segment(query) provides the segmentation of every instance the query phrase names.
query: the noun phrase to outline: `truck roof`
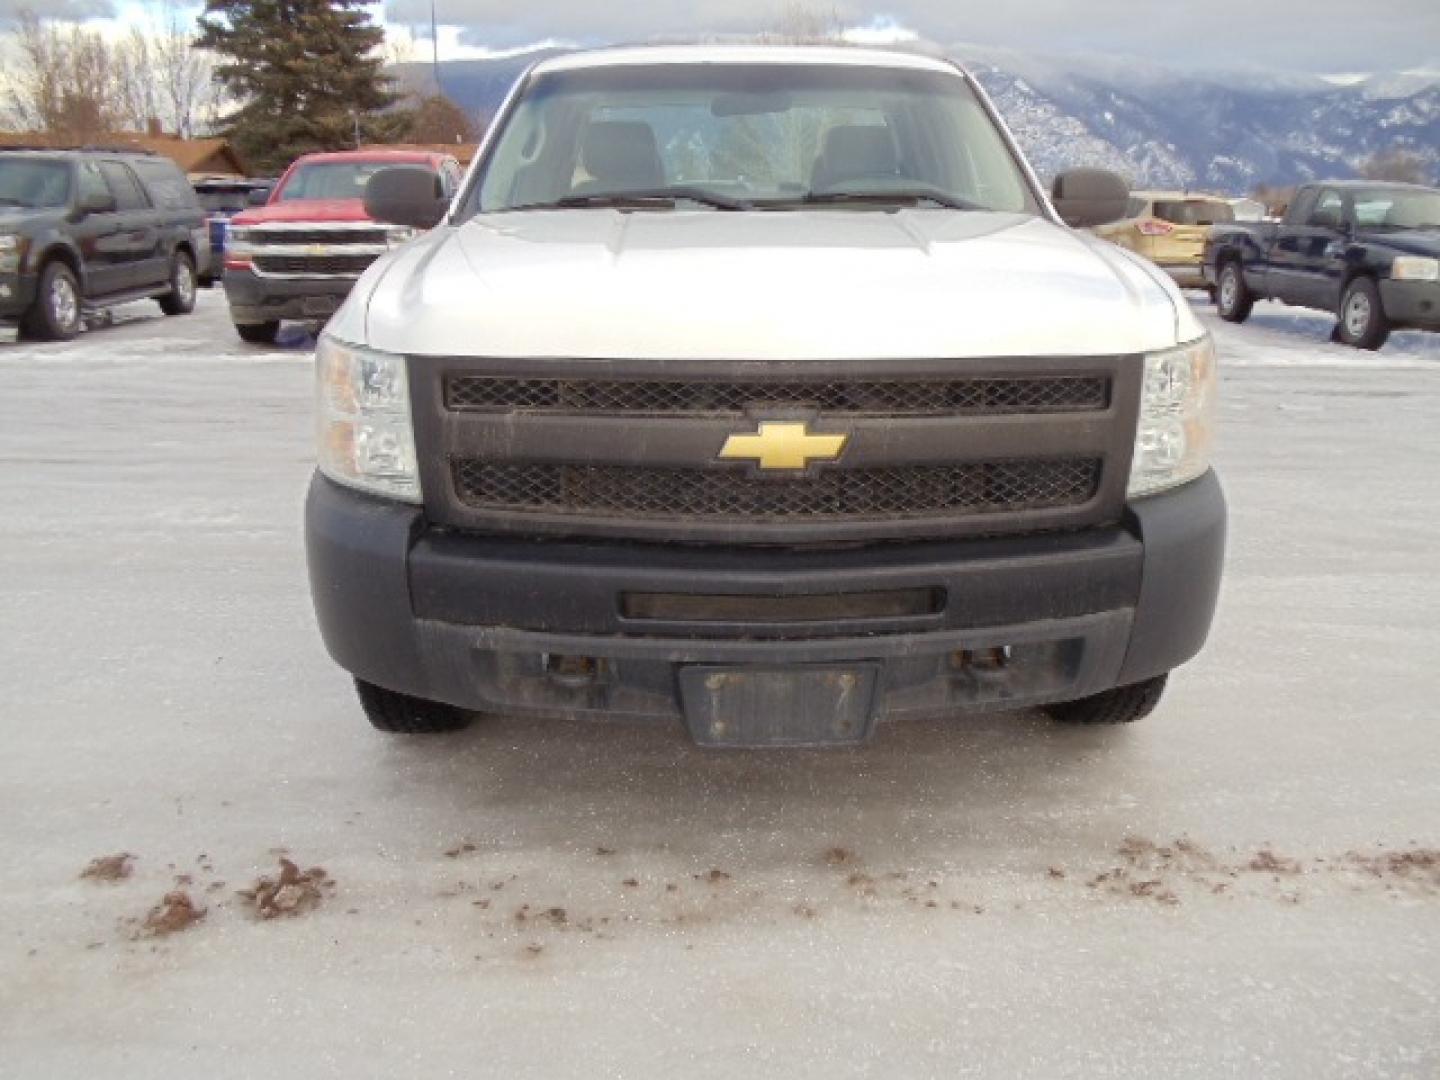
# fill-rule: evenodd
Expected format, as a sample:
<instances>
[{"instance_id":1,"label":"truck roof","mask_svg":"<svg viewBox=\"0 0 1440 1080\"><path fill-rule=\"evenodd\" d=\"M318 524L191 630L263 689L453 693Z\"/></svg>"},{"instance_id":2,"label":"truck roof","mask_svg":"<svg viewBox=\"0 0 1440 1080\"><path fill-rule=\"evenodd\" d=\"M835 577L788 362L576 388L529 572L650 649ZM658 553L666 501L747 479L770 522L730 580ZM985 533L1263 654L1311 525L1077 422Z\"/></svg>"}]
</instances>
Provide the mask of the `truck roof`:
<instances>
[{"instance_id":1,"label":"truck roof","mask_svg":"<svg viewBox=\"0 0 1440 1080\"><path fill-rule=\"evenodd\" d=\"M1224 201L1229 197L1202 191L1185 191L1158 189L1137 189L1130 192L1132 197L1156 200L1184 201L1189 200Z\"/></svg>"},{"instance_id":2,"label":"truck roof","mask_svg":"<svg viewBox=\"0 0 1440 1080\"><path fill-rule=\"evenodd\" d=\"M366 149L351 151L317 152L303 155L296 159L296 163L361 162L390 162L400 164L431 164L441 162L447 155L431 151Z\"/></svg>"},{"instance_id":3,"label":"truck roof","mask_svg":"<svg viewBox=\"0 0 1440 1080\"><path fill-rule=\"evenodd\" d=\"M1392 181L1373 181L1362 179L1347 179L1330 181L1313 181L1300 185L1301 188L1331 188L1339 190L1348 190L1363 189L1367 190L1386 189L1416 191L1433 191L1437 189L1427 185Z\"/></svg>"},{"instance_id":4,"label":"truck roof","mask_svg":"<svg viewBox=\"0 0 1440 1080\"><path fill-rule=\"evenodd\" d=\"M706 44L609 47L578 51L540 61L533 70L536 74L603 67L687 64L771 64L863 66L932 71L955 74L956 66L949 61L918 54L877 49L839 47Z\"/></svg>"}]
</instances>

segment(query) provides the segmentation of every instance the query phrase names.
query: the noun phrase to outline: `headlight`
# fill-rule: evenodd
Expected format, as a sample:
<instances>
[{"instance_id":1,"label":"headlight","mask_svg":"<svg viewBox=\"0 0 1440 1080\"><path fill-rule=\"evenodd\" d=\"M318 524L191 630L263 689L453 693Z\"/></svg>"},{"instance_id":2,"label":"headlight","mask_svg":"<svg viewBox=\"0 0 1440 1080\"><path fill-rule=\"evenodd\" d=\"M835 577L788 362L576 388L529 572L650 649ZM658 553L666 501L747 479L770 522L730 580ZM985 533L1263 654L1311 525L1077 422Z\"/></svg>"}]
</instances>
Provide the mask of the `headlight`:
<instances>
[{"instance_id":1,"label":"headlight","mask_svg":"<svg viewBox=\"0 0 1440 1080\"><path fill-rule=\"evenodd\" d=\"M236 228L232 226L227 228L225 235L225 254L227 258L235 259L248 258L253 254L253 247L251 241L251 231L246 228Z\"/></svg>"},{"instance_id":2,"label":"headlight","mask_svg":"<svg viewBox=\"0 0 1440 1080\"><path fill-rule=\"evenodd\" d=\"M321 472L336 482L388 497L418 503L421 499L404 358L344 344L322 335L316 351L318 460Z\"/></svg>"},{"instance_id":3,"label":"headlight","mask_svg":"<svg viewBox=\"0 0 1440 1080\"><path fill-rule=\"evenodd\" d=\"M1392 261L1391 276L1394 281L1440 281L1440 259L1416 256L1398 256Z\"/></svg>"},{"instance_id":4,"label":"headlight","mask_svg":"<svg viewBox=\"0 0 1440 1080\"><path fill-rule=\"evenodd\" d=\"M11 273L18 271L24 258L26 246L26 239L13 234L2 234L0 238L0 272Z\"/></svg>"},{"instance_id":5,"label":"headlight","mask_svg":"<svg viewBox=\"0 0 1440 1080\"><path fill-rule=\"evenodd\" d=\"M1193 480L1208 470L1216 395L1216 374L1213 344L1208 335L1186 345L1146 356L1140 413L1128 490L1131 497L1154 493Z\"/></svg>"}]
</instances>

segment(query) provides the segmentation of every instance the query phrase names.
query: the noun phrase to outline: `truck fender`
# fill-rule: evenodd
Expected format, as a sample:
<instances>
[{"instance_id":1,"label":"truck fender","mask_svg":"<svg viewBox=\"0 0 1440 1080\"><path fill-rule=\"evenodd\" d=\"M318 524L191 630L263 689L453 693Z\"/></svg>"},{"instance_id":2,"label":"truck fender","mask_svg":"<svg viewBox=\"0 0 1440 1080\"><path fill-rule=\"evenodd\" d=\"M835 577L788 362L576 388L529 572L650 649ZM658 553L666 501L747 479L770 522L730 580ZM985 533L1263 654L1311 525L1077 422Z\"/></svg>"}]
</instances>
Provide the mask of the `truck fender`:
<instances>
[{"instance_id":1,"label":"truck fender","mask_svg":"<svg viewBox=\"0 0 1440 1080\"><path fill-rule=\"evenodd\" d=\"M75 275L83 296L89 292L85 262L79 250L72 240L58 233L51 232L44 234L32 244L29 260L29 270L38 275L46 264L55 259L59 259L67 265Z\"/></svg>"}]
</instances>

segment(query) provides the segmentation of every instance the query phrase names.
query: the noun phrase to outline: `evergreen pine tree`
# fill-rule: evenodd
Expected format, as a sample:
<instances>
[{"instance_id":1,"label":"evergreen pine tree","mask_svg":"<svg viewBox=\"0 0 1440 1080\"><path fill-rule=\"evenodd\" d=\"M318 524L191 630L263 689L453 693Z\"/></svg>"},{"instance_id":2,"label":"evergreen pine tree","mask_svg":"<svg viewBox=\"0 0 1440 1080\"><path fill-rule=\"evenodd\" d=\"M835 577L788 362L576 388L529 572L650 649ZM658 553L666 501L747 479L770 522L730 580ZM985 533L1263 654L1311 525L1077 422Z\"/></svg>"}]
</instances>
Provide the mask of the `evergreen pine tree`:
<instances>
[{"instance_id":1,"label":"evergreen pine tree","mask_svg":"<svg viewBox=\"0 0 1440 1080\"><path fill-rule=\"evenodd\" d=\"M220 54L216 76L243 105L230 118L225 132L243 156L258 169L274 174L303 152L352 148L359 142L385 141L399 135L407 120L403 114L385 113L396 101L379 52L384 30L370 21L359 0L207 0L196 45Z\"/></svg>"}]
</instances>

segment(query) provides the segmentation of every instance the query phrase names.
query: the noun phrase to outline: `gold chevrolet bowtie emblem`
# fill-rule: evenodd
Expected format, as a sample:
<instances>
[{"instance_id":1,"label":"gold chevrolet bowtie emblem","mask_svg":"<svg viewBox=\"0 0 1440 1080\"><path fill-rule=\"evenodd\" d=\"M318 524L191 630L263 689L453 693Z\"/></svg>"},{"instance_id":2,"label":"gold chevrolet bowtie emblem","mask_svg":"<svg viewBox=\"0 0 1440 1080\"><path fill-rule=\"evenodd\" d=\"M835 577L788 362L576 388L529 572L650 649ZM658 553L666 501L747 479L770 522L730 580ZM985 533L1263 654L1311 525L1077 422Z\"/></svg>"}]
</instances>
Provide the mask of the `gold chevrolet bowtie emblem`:
<instances>
[{"instance_id":1,"label":"gold chevrolet bowtie emblem","mask_svg":"<svg viewBox=\"0 0 1440 1080\"><path fill-rule=\"evenodd\" d=\"M834 461L840 456L848 440L848 434L810 434L803 422L760 422L757 434L732 434L726 440L718 457L728 460L753 460L762 470L803 470L813 461Z\"/></svg>"}]
</instances>

